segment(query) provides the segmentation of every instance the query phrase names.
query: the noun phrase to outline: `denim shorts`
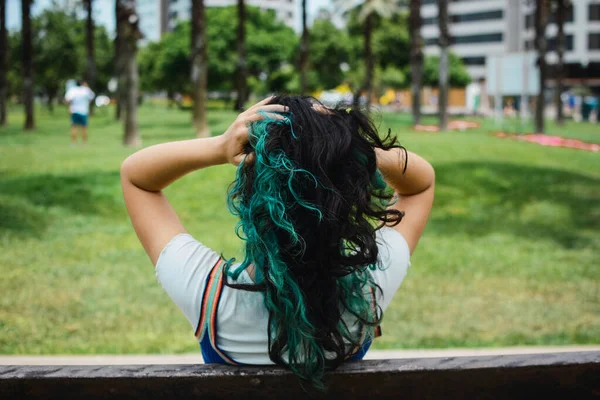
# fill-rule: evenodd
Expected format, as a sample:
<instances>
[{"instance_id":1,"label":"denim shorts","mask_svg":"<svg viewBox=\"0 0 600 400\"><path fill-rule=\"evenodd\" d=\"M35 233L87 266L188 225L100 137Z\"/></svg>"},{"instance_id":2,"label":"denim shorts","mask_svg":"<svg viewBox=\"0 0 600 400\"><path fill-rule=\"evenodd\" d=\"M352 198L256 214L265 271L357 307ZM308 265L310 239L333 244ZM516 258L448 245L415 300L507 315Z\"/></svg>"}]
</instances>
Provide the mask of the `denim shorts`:
<instances>
[{"instance_id":1,"label":"denim shorts","mask_svg":"<svg viewBox=\"0 0 600 400\"><path fill-rule=\"evenodd\" d=\"M85 115L77 113L72 113L71 115L72 125L77 125L85 127L87 126L87 115Z\"/></svg>"}]
</instances>

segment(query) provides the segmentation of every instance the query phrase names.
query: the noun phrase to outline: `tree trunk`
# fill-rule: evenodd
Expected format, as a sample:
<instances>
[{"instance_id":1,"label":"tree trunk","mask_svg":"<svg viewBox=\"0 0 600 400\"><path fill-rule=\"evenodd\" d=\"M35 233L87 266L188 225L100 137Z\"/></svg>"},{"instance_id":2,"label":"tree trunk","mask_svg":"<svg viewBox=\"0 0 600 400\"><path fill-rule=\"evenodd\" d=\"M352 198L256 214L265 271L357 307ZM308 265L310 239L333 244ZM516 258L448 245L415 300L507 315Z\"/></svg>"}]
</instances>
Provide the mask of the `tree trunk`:
<instances>
[{"instance_id":1,"label":"tree trunk","mask_svg":"<svg viewBox=\"0 0 600 400\"><path fill-rule=\"evenodd\" d=\"M93 4L93 0L85 0L86 10L87 8L86 29L86 80L90 88L94 91L96 91L96 67L95 58L94 35ZM94 103L92 100L90 107L90 115L93 115L94 109Z\"/></svg>"},{"instance_id":2,"label":"tree trunk","mask_svg":"<svg viewBox=\"0 0 600 400\"><path fill-rule=\"evenodd\" d=\"M125 115L124 126L124 134L123 143L127 146L139 146L141 143L137 120L137 112L139 96L138 86L139 82L138 72L136 59L137 51L137 42L142 36L138 24L139 20L136 13L136 0L116 0L121 3L121 9L122 13L120 16L121 32L123 33L121 45L123 51L121 55L124 65L125 99L121 98L123 101Z\"/></svg>"},{"instance_id":3,"label":"tree trunk","mask_svg":"<svg viewBox=\"0 0 600 400\"><path fill-rule=\"evenodd\" d=\"M31 4L31 0L21 0L22 10L22 42L23 82L24 88L23 93L23 97L25 109L25 119L24 130L32 130L35 128L34 119L34 80L33 57L33 43L30 12Z\"/></svg>"},{"instance_id":4,"label":"tree trunk","mask_svg":"<svg viewBox=\"0 0 600 400\"><path fill-rule=\"evenodd\" d=\"M557 0L556 21L558 30L557 33L557 54L558 58L556 67L555 90L556 124L562 126L564 123L563 107L562 102L561 95L564 89L563 83L564 75L564 56L566 44L564 29L565 18L565 14L567 11L567 0Z\"/></svg>"},{"instance_id":5,"label":"tree trunk","mask_svg":"<svg viewBox=\"0 0 600 400\"><path fill-rule=\"evenodd\" d=\"M373 11L366 17L364 31L364 46L365 68L366 73L365 76L364 88L367 97L366 104L366 110L370 111L372 92L374 69L374 61L372 51L372 37L375 13Z\"/></svg>"},{"instance_id":6,"label":"tree trunk","mask_svg":"<svg viewBox=\"0 0 600 400\"><path fill-rule=\"evenodd\" d=\"M420 114L423 59L423 54L422 50L423 44L422 37L420 31L422 23L421 15L420 11L421 7L421 0L410 0L410 15L409 19L410 31L410 42L411 50L410 54L411 74L412 107L413 123L415 125L420 124L421 112Z\"/></svg>"},{"instance_id":7,"label":"tree trunk","mask_svg":"<svg viewBox=\"0 0 600 400\"><path fill-rule=\"evenodd\" d=\"M53 88L54 89L47 90L47 98L48 96L47 103L47 107L50 113L53 114L54 108L54 100L56 97L58 90Z\"/></svg>"},{"instance_id":8,"label":"tree trunk","mask_svg":"<svg viewBox=\"0 0 600 400\"><path fill-rule=\"evenodd\" d=\"M137 114L139 92L138 91L138 84L139 82L137 64L135 56L137 52L137 45L133 43L128 46L132 53L128 55L126 69L126 109L124 131L124 144L128 146L138 146L141 144L141 140L138 129Z\"/></svg>"},{"instance_id":9,"label":"tree trunk","mask_svg":"<svg viewBox=\"0 0 600 400\"><path fill-rule=\"evenodd\" d=\"M116 102L115 113L115 120L120 120L122 115L122 107L124 99L122 95L123 89L122 81L123 71L122 49L123 45L123 25L120 20L120 16L123 14L121 2L120 0L115 0L115 13L116 29L115 27L116 34L114 44L114 73L117 83L117 88L114 94Z\"/></svg>"},{"instance_id":10,"label":"tree trunk","mask_svg":"<svg viewBox=\"0 0 600 400\"><path fill-rule=\"evenodd\" d=\"M302 0L302 32L300 52L300 90L301 94L306 94L308 90L307 73L309 53L309 34L307 24L307 0Z\"/></svg>"},{"instance_id":11,"label":"tree trunk","mask_svg":"<svg viewBox=\"0 0 600 400\"><path fill-rule=\"evenodd\" d=\"M236 73L236 87L237 95L236 102L234 106L234 110L237 111L243 110L247 97L247 65L246 42L246 34L245 29L246 15L245 0L238 0L238 16L237 39L237 51L238 55Z\"/></svg>"},{"instance_id":12,"label":"tree trunk","mask_svg":"<svg viewBox=\"0 0 600 400\"><path fill-rule=\"evenodd\" d=\"M7 122L7 77L7 68L8 46L6 23L6 0L0 0L0 126L6 126Z\"/></svg>"},{"instance_id":13,"label":"tree trunk","mask_svg":"<svg viewBox=\"0 0 600 400\"><path fill-rule=\"evenodd\" d=\"M544 119L544 107L545 109L544 93L546 84L547 68L546 58L547 48L547 41L545 37L548 16L549 0L536 0L535 19L535 46L538 54L537 65L539 69L540 91L537 98L535 116L535 121L536 133L544 133L545 128Z\"/></svg>"},{"instance_id":14,"label":"tree trunk","mask_svg":"<svg viewBox=\"0 0 600 400\"><path fill-rule=\"evenodd\" d=\"M447 130L448 120L448 112L447 108L448 104L448 92L449 70L449 59L448 48L450 44L450 37L448 25L448 0L438 0L438 19L440 34L439 38L440 50L439 77L439 97L438 101L439 115L439 127L441 131Z\"/></svg>"},{"instance_id":15,"label":"tree trunk","mask_svg":"<svg viewBox=\"0 0 600 400\"><path fill-rule=\"evenodd\" d=\"M205 27L205 9L204 0L192 1L192 31L191 50L192 58L191 62L192 66L192 72L193 98L194 102L193 109L193 123L198 137L210 137L210 131L207 121L206 99L207 97L207 74L208 70L207 49L207 45Z\"/></svg>"}]
</instances>

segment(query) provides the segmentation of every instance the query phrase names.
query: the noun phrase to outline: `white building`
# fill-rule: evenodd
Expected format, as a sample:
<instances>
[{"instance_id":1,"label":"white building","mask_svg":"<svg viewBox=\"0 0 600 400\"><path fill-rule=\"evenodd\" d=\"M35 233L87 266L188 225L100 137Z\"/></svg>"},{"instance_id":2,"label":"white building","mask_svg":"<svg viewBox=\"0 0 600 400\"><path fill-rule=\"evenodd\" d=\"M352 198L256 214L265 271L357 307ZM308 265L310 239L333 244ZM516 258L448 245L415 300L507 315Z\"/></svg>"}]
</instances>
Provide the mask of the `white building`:
<instances>
[{"instance_id":1,"label":"white building","mask_svg":"<svg viewBox=\"0 0 600 400\"><path fill-rule=\"evenodd\" d=\"M487 56L533 49L534 27L534 6L523 0L451 0L449 6L449 27L452 40L451 51L463 59L472 78L477 79L485 76L485 65ZM567 13L565 26L566 44L565 62L571 65L571 70L575 71L573 66L579 65L588 70L588 65L600 63L600 0L572 0L572 5ZM421 12L423 20L422 34L424 39L426 54L440 54L437 42L439 35L437 20L438 13L437 0L424 0ZM554 15L552 16L546 32L548 39L550 53L547 60L552 64L556 61L556 54L551 51L556 48L556 27ZM570 70L567 64L568 75Z\"/></svg>"},{"instance_id":2,"label":"white building","mask_svg":"<svg viewBox=\"0 0 600 400\"><path fill-rule=\"evenodd\" d=\"M191 16L191 0L137 0L138 12L140 16L140 27L147 40L151 41L155 41L159 40L162 34L173 29L178 21L189 20ZM299 5L298 0L246 0L246 4L250 6L256 6L263 9L275 11L278 19L282 21L287 25L294 28L296 24L296 20L299 10ZM237 4L237 0L205 0L205 7L218 7L229 6Z\"/></svg>"}]
</instances>

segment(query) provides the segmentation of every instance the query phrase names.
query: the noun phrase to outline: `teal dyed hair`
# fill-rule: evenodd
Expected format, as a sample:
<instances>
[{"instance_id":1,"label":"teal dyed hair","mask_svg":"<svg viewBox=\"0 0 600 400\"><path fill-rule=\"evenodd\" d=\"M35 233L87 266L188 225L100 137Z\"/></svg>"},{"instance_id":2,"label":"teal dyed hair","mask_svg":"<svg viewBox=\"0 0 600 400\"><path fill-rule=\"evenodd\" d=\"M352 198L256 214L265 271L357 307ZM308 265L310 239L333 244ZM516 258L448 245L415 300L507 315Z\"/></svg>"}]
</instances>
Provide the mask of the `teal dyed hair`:
<instances>
[{"instance_id":1,"label":"teal dyed hair","mask_svg":"<svg viewBox=\"0 0 600 400\"><path fill-rule=\"evenodd\" d=\"M374 327L381 321L381 310L370 301L377 288L368 270L376 268L377 254L373 224L369 219L392 220L392 214L385 210L386 186L374 165L374 144L363 138L357 128L353 133L350 124L352 116L345 112L347 121L308 110L312 103L297 97L279 99L279 104L287 100L290 111L283 120L266 117L250 126L248 151L254 153L254 162L249 166L245 161L240 164L228 198L229 210L240 219L235 232L245 241L245 258L237 268L231 259L225 273L233 281L252 264L255 268L255 286L228 284L233 287L263 291L265 305L269 313L269 354L274 362L288 366L293 372L316 387L323 388L323 375L326 369L334 368L346 359L356 347L372 339ZM324 125L329 119L342 125L346 130L328 131Z\"/></svg>"}]
</instances>

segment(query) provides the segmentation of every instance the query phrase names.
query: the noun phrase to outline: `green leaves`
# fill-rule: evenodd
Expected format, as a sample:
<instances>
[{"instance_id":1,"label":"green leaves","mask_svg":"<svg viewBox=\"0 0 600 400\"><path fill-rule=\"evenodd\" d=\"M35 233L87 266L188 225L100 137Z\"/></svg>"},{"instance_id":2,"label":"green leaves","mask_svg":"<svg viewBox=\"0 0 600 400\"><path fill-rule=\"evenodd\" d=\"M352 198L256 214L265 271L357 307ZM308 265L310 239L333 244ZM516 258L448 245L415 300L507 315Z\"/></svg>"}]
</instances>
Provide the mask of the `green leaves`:
<instances>
[{"instance_id":1,"label":"green leaves","mask_svg":"<svg viewBox=\"0 0 600 400\"><path fill-rule=\"evenodd\" d=\"M67 79L83 78L86 67L85 38L85 21L62 9L46 9L38 16L32 19L35 79L36 87L47 96L54 98L63 94ZM90 83L100 93L106 90L106 86L113 70L113 58L112 43L104 27L100 26L95 29L95 44L96 61L98 74L96 84ZM22 86L21 61L20 51L21 47L21 32L15 32L9 37L10 57L10 66L9 79L11 93L19 94Z\"/></svg>"},{"instance_id":2,"label":"green leaves","mask_svg":"<svg viewBox=\"0 0 600 400\"><path fill-rule=\"evenodd\" d=\"M298 38L293 30L278 20L273 12L263 11L255 7L247 7L246 41L249 82L259 90L286 91L286 82L271 81L272 77L276 77L287 72L280 70L291 63L293 54L298 42ZM183 93L190 92L190 65L191 51L190 47L191 27L189 22L181 22L174 31L165 35L160 42L150 44L140 52L139 57L142 86L144 90L164 90ZM207 21L206 28L209 66L208 73L208 89L215 91L231 91L237 62L236 39L237 12L235 7L213 7L207 9L206 17ZM257 84L266 80L264 85Z\"/></svg>"},{"instance_id":3,"label":"green leaves","mask_svg":"<svg viewBox=\"0 0 600 400\"><path fill-rule=\"evenodd\" d=\"M461 59L457 55L450 53L449 61L450 63L450 74L449 78L451 87L463 87L470 83L471 79ZM424 61L423 82L423 86L437 86L439 77L439 56L426 56Z\"/></svg>"}]
</instances>

